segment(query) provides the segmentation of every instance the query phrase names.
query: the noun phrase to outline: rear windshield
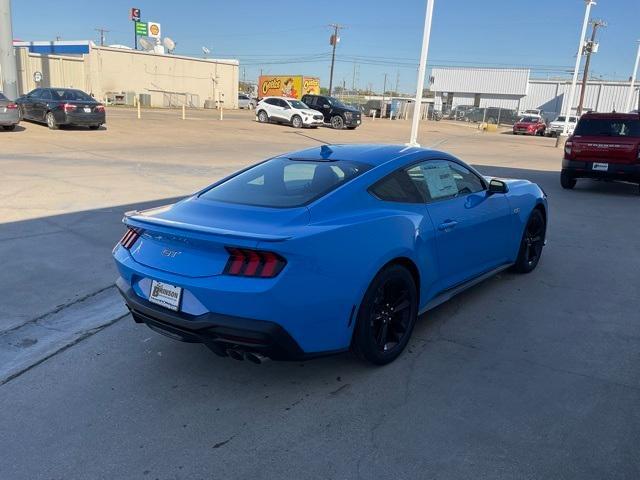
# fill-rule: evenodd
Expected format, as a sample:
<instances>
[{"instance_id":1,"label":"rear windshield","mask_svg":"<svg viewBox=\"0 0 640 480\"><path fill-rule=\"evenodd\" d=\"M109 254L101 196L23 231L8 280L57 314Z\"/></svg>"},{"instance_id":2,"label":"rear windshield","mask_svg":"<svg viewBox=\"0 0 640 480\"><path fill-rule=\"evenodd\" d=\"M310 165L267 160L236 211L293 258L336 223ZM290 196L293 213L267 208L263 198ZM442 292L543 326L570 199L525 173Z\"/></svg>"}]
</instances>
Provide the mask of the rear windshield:
<instances>
[{"instance_id":1,"label":"rear windshield","mask_svg":"<svg viewBox=\"0 0 640 480\"><path fill-rule=\"evenodd\" d=\"M582 118L578 123L573 135L584 136L599 136L622 137L640 137L640 119L617 119L595 118Z\"/></svg>"},{"instance_id":2,"label":"rear windshield","mask_svg":"<svg viewBox=\"0 0 640 480\"><path fill-rule=\"evenodd\" d=\"M522 123L536 123L538 122L538 118L536 117L524 117L519 121Z\"/></svg>"},{"instance_id":3,"label":"rear windshield","mask_svg":"<svg viewBox=\"0 0 640 480\"><path fill-rule=\"evenodd\" d=\"M275 158L254 166L201 194L201 198L225 202L257 206L281 208L301 206L311 202L361 174L370 167L364 164L348 161L315 161L293 160L286 158Z\"/></svg>"},{"instance_id":4,"label":"rear windshield","mask_svg":"<svg viewBox=\"0 0 640 480\"><path fill-rule=\"evenodd\" d=\"M93 101L94 99L90 96L83 92L79 90L59 89L51 89L53 99L57 100L74 101Z\"/></svg>"}]
</instances>

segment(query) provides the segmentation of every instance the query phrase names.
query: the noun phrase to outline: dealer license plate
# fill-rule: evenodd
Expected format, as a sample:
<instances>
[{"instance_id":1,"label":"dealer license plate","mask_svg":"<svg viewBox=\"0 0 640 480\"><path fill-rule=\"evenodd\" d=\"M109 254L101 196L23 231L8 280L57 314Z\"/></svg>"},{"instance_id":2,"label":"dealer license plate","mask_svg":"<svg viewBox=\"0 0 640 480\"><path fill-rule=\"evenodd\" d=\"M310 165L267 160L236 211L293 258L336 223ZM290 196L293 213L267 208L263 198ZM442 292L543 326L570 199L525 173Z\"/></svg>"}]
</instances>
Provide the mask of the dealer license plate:
<instances>
[{"instance_id":1,"label":"dealer license plate","mask_svg":"<svg viewBox=\"0 0 640 480\"><path fill-rule=\"evenodd\" d=\"M599 163L595 162L597 163L593 163L592 168L593 170L600 171L608 171L608 163Z\"/></svg>"},{"instance_id":2,"label":"dealer license plate","mask_svg":"<svg viewBox=\"0 0 640 480\"><path fill-rule=\"evenodd\" d=\"M89 113L91 112L91 108L89 107L84 107L84 111L85 113Z\"/></svg>"},{"instance_id":3,"label":"dealer license plate","mask_svg":"<svg viewBox=\"0 0 640 480\"><path fill-rule=\"evenodd\" d=\"M183 288L162 282L152 280L151 289L149 297L149 301L164 307L175 311L179 311L180 302Z\"/></svg>"}]
</instances>

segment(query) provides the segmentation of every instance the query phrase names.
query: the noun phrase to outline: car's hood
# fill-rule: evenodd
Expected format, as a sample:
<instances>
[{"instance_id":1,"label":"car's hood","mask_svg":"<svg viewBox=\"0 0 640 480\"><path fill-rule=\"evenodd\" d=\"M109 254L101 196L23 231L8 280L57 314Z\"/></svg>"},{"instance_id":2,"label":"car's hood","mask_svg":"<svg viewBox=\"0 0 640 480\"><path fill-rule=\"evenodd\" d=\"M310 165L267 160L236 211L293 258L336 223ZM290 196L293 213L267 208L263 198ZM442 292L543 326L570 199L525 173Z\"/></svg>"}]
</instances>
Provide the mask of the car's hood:
<instances>
[{"instance_id":1,"label":"car's hood","mask_svg":"<svg viewBox=\"0 0 640 480\"><path fill-rule=\"evenodd\" d=\"M319 111L311 109L300 109L299 111L307 115L309 115L322 114Z\"/></svg>"}]
</instances>

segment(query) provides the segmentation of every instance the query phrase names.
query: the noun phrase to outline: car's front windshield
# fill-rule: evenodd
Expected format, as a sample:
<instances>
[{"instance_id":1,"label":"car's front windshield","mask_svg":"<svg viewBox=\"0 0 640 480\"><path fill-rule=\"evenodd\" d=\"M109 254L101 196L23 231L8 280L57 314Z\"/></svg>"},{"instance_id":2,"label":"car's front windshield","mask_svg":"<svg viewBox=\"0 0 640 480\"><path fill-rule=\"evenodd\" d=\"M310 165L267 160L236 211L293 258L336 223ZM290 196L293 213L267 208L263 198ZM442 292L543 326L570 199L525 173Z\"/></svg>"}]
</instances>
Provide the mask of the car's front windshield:
<instances>
[{"instance_id":1,"label":"car's front windshield","mask_svg":"<svg viewBox=\"0 0 640 480\"><path fill-rule=\"evenodd\" d=\"M339 108L346 108L346 105L336 98L332 97L327 97L327 99L329 102L331 106Z\"/></svg>"},{"instance_id":2,"label":"car's front windshield","mask_svg":"<svg viewBox=\"0 0 640 480\"><path fill-rule=\"evenodd\" d=\"M293 108L298 109L308 109L309 107L307 105L300 101L296 100L289 100L289 102Z\"/></svg>"},{"instance_id":3,"label":"car's front windshield","mask_svg":"<svg viewBox=\"0 0 640 480\"><path fill-rule=\"evenodd\" d=\"M558 122L565 122L566 117L564 116L558 116L555 121Z\"/></svg>"}]
</instances>

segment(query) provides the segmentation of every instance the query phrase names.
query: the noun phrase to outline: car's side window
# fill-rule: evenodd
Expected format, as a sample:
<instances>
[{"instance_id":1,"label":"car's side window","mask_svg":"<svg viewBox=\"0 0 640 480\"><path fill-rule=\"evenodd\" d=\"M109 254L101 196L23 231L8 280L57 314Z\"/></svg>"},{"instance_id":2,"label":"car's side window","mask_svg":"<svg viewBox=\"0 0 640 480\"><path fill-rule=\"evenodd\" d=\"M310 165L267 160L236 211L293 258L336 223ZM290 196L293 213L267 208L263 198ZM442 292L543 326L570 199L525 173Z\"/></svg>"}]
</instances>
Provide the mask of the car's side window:
<instances>
[{"instance_id":1,"label":"car's side window","mask_svg":"<svg viewBox=\"0 0 640 480\"><path fill-rule=\"evenodd\" d=\"M416 182L421 181L423 185L425 195L428 201L436 201L465 195L479 192L485 190L485 184L477 175L465 167L455 162L444 160L430 160L417 165L413 167L409 170L411 176Z\"/></svg>"},{"instance_id":2,"label":"car's side window","mask_svg":"<svg viewBox=\"0 0 640 480\"><path fill-rule=\"evenodd\" d=\"M45 100L50 100L52 99L51 92L48 90L43 90L39 98Z\"/></svg>"},{"instance_id":3,"label":"car's side window","mask_svg":"<svg viewBox=\"0 0 640 480\"><path fill-rule=\"evenodd\" d=\"M42 92L42 89L35 89L27 95L29 99L30 98L39 98Z\"/></svg>"},{"instance_id":4,"label":"car's side window","mask_svg":"<svg viewBox=\"0 0 640 480\"><path fill-rule=\"evenodd\" d=\"M285 109L290 108L290 106L288 102L284 100L280 99L279 99L278 103L280 107L285 108Z\"/></svg>"},{"instance_id":5,"label":"car's side window","mask_svg":"<svg viewBox=\"0 0 640 480\"><path fill-rule=\"evenodd\" d=\"M312 96L308 95L310 96L305 96L303 101L307 106L311 107L315 106L316 102L316 98Z\"/></svg>"},{"instance_id":6,"label":"car's side window","mask_svg":"<svg viewBox=\"0 0 640 480\"><path fill-rule=\"evenodd\" d=\"M276 105L276 100L271 98L269 98L264 101L267 104L272 105Z\"/></svg>"},{"instance_id":7,"label":"car's side window","mask_svg":"<svg viewBox=\"0 0 640 480\"><path fill-rule=\"evenodd\" d=\"M379 199L385 201L405 203L425 203L425 198L417 186L415 181L411 177L406 169L402 169L394 172L380 180L369 189L370 193Z\"/></svg>"}]
</instances>

